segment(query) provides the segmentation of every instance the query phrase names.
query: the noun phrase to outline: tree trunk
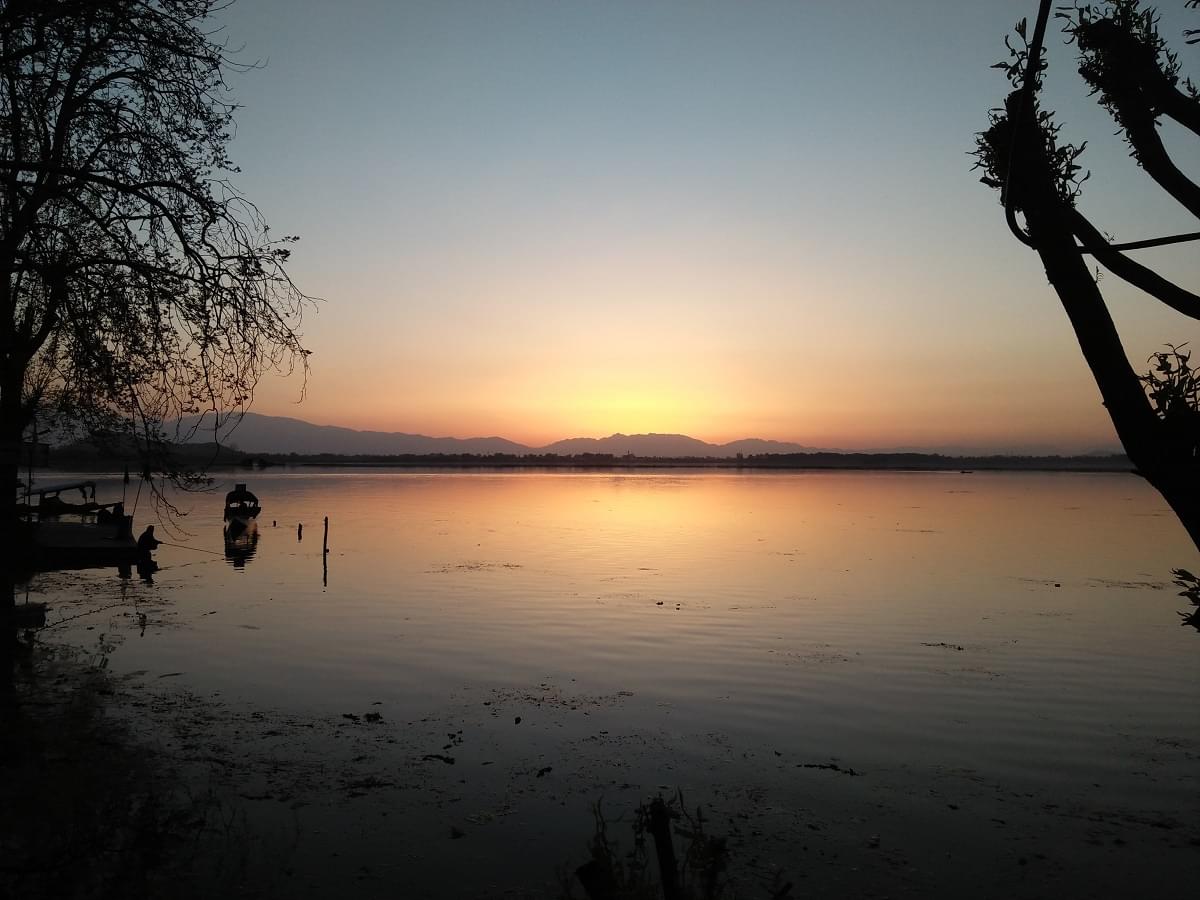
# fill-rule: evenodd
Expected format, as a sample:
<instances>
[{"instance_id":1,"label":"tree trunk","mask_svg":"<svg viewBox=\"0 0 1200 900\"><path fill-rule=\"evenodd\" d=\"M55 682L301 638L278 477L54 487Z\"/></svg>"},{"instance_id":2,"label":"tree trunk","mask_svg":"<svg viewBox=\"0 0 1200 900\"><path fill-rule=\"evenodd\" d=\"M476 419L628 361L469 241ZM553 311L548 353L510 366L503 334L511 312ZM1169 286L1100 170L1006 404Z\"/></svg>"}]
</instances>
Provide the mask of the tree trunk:
<instances>
[{"instance_id":1,"label":"tree trunk","mask_svg":"<svg viewBox=\"0 0 1200 900\"><path fill-rule=\"evenodd\" d=\"M21 532L13 499L16 486L19 481L20 452L22 444L23 427L20 391L20 382L6 377L0 387L0 483L8 497L0 506L0 584L0 685L11 685L13 657L16 638L14 593L13 586L18 561L23 555L21 546L24 536Z\"/></svg>"},{"instance_id":2,"label":"tree trunk","mask_svg":"<svg viewBox=\"0 0 1200 900\"><path fill-rule=\"evenodd\" d=\"M1137 472L1160 492L1200 550L1200 473L1194 460L1175 457L1162 420L1154 411L1139 378L1130 365L1115 326L1093 276L1075 245L1074 237L1064 218L1051 214L1032 220L1036 249L1069 318L1086 361L1094 377L1115 430Z\"/></svg>"},{"instance_id":3,"label":"tree trunk","mask_svg":"<svg viewBox=\"0 0 1200 900\"><path fill-rule=\"evenodd\" d=\"M1159 491L1185 528L1198 549L1200 549L1200 486L1197 482L1195 467L1176 464L1161 467L1157 472L1139 471L1149 483Z\"/></svg>"},{"instance_id":4,"label":"tree trunk","mask_svg":"<svg viewBox=\"0 0 1200 900\"><path fill-rule=\"evenodd\" d=\"M0 574L0 727L4 727L4 719L11 711L12 695L14 684L14 671L18 631L15 618L15 588L14 577L6 567Z\"/></svg>"}]
</instances>

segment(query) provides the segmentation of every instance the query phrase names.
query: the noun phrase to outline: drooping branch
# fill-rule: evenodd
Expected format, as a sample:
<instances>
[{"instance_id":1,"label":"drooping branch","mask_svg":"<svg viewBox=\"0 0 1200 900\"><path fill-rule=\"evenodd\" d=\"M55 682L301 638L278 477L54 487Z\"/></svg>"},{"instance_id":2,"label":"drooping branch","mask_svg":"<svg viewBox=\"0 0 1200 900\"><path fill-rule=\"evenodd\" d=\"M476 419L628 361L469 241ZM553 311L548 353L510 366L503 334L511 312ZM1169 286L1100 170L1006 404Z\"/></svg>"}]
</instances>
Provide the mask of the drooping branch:
<instances>
[{"instance_id":1,"label":"drooping branch","mask_svg":"<svg viewBox=\"0 0 1200 900\"><path fill-rule=\"evenodd\" d=\"M1111 272L1154 297L1178 312L1195 319L1200 319L1200 296L1181 287L1115 249L1081 212L1072 207L1069 211L1070 226L1084 249Z\"/></svg>"},{"instance_id":2,"label":"drooping branch","mask_svg":"<svg viewBox=\"0 0 1200 900\"><path fill-rule=\"evenodd\" d=\"M299 325L312 300L297 289L285 270L292 238L273 239L257 209L224 181L234 169L226 154L235 108L228 98L225 73L236 69L205 19L226 0L8 0L0 3L0 439L13 440L33 409L101 431L122 431L146 448L158 441L162 426L196 410L244 411L265 372L308 371Z\"/></svg>"},{"instance_id":3,"label":"drooping branch","mask_svg":"<svg viewBox=\"0 0 1200 900\"><path fill-rule=\"evenodd\" d=\"M1137 159L1143 168L1161 187L1194 216L1200 219L1200 187L1181 171L1168 154L1155 125L1145 117L1129 116L1130 122L1126 126L1126 135Z\"/></svg>"},{"instance_id":4,"label":"drooping branch","mask_svg":"<svg viewBox=\"0 0 1200 900\"><path fill-rule=\"evenodd\" d=\"M1065 31L1079 46L1079 72L1123 131L1139 163L1156 182L1190 212L1200 218L1200 188L1174 164L1160 137L1158 121L1165 114L1200 136L1200 98L1180 92L1180 64L1158 32L1158 18L1153 10L1141 10L1138 0L1112 0L1100 13L1089 4L1079 6L1071 13L1061 13L1067 20Z\"/></svg>"},{"instance_id":5,"label":"drooping branch","mask_svg":"<svg viewBox=\"0 0 1200 900\"><path fill-rule=\"evenodd\" d=\"M1157 355L1158 375L1137 376L1129 362L1097 281L1084 261L1089 254L1116 275L1186 316L1200 320L1200 297L1126 255L1126 251L1196 240L1200 234L1177 234L1114 245L1076 208L1082 181L1079 159L1084 147L1061 142L1053 115L1021 100L1021 89L1039 95L1045 67L1036 50L1007 42L1011 58L1002 64L1015 88L1000 110L992 110L988 129L977 136L976 160L984 183L999 190L1010 224L1016 214L1024 216L1023 242L1035 249L1068 316L1118 436L1134 464L1177 514L1196 545L1200 548L1200 413L1195 386L1200 383L1185 356L1177 353ZM1197 132L1197 91L1190 81L1181 81L1178 62L1158 35L1154 11L1142 12L1138 0L1108 0L1101 15L1086 3L1063 15L1067 32L1080 44L1080 71L1118 122L1142 167L1170 194L1200 218L1200 189L1171 161L1157 130L1164 115ZM1040 14L1046 14L1052 0L1040 0ZM1025 40L1025 24L1017 26L1018 37Z\"/></svg>"}]
</instances>

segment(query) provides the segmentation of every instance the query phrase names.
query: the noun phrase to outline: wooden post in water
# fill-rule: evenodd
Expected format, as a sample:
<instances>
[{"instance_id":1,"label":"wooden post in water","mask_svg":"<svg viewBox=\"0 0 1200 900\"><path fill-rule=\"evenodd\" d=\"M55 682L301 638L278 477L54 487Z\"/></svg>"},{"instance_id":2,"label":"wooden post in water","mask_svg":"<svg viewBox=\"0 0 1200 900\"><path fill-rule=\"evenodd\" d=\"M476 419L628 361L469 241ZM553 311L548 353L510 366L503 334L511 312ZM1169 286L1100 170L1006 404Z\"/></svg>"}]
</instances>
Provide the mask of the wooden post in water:
<instances>
[{"instance_id":1,"label":"wooden post in water","mask_svg":"<svg viewBox=\"0 0 1200 900\"><path fill-rule=\"evenodd\" d=\"M329 520L328 516L324 516L323 550L322 556L323 564L323 587L327 587L328 567L328 542Z\"/></svg>"},{"instance_id":2,"label":"wooden post in water","mask_svg":"<svg viewBox=\"0 0 1200 900\"><path fill-rule=\"evenodd\" d=\"M329 522L328 516L324 516L323 554L328 554L328 544Z\"/></svg>"}]
</instances>

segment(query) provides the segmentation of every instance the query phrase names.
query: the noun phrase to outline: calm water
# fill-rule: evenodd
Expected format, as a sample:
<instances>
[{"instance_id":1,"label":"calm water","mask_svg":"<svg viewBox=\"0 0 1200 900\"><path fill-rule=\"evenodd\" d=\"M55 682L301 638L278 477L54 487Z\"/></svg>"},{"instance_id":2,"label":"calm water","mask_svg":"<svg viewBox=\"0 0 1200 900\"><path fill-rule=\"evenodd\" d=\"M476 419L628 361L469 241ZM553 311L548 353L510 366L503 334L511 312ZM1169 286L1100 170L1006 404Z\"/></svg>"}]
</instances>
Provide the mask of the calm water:
<instances>
[{"instance_id":1,"label":"calm water","mask_svg":"<svg viewBox=\"0 0 1200 900\"><path fill-rule=\"evenodd\" d=\"M770 791L774 761L841 762L899 791L951 771L1012 791L1091 799L1104 808L1197 813L1195 765L1200 750L1200 633L1180 627L1170 569L1196 566L1196 551L1156 494L1133 476L1080 474L700 473L591 474L354 472L245 475L264 508L255 552L237 568L221 556L220 495L192 498L185 534L158 534L190 548L162 546L155 583L123 582L112 572L85 573L86 598L72 577L45 576L34 583L52 604L51 617L85 614L51 632L84 644L105 633L114 671L166 675L193 692L250 708L329 717L376 708L394 720L419 721L449 707L486 711L487 752L498 759L537 755L617 733L660 748L620 767L643 787L739 780L738 759ZM322 570L322 519L330 521L327 584ZM142 635L128 613L136 606L151 622ZM607 766L603 753L586 766Z\"/></svg>"}]
</instances>

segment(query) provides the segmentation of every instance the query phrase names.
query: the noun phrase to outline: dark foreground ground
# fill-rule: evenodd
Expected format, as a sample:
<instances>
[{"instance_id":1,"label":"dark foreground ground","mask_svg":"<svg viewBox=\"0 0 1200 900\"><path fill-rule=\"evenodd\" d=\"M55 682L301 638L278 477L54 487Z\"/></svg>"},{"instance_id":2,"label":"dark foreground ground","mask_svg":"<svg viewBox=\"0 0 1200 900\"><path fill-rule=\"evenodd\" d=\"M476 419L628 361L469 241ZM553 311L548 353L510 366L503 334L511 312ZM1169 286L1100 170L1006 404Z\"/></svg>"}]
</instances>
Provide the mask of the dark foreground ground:
<instances>
[{"instance_id":1,"label":"dark foreground ground","mask_svg":"<svg viewBox=\"0 0 1200 900\"><path fill-rule=\"evenodd\" d=\"M0 752L0 898L353 897L434 898L586 896L573 872L589 859L601 819L617 866L634 847L638 808L655 796L682 797L691 816L674 822L677 852L713 845L693 839L700 807L705 834L724 838L727 862L718 896L726 898L815 897L1192 897L1200 870L1200 829L1195 792L1172 810L1113 808L1078 798L1014 793L969 771L942 771L933 782L855 770L847 763L792 761L767 748L753 754L715 746L702 749L712 781L679 785L670 749L648 735L601 732L586 741L556 747L552 737L513 755L488 736L500 721L509 728L519 715L550 723L599 698L573 698L539 685L527 693L461 698L443 716L403 723L372 705L334 717L302 717L240 707L186 693L165 675L107 673L103 640L88 651L41 643L23 658L13 690L4 697ZM646 874L656 875L653 841L645 837ZM611 896L661 897L658 887ZM765 784L789 784L778 797Z\"/></svg>"}]
</instances>

